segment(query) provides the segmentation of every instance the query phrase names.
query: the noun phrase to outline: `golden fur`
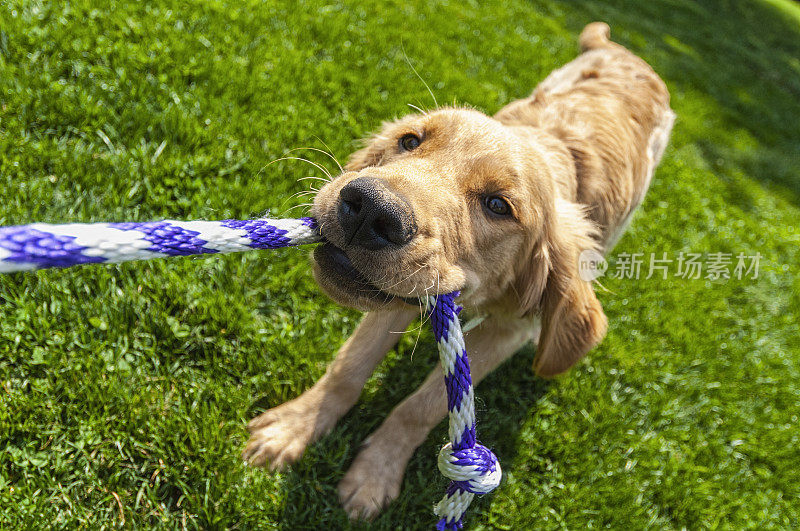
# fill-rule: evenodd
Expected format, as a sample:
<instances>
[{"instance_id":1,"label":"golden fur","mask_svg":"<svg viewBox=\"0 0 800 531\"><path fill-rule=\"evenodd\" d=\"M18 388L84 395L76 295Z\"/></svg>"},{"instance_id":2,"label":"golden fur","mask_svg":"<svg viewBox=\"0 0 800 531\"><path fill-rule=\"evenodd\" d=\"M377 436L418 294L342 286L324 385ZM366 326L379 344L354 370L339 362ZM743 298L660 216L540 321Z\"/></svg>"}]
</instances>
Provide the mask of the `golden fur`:
<instances>
[{"instance_id":1,"label":"golden fur","mask_svg":"<svg viewBox=\"0 0 800 531\"><path fill-rule=\"evenodd\" d=\"M280 467L298 459L307 445L322 435L356 402L365 381L419 311L402 300L461 289L460 303L485 320L465 336L476 383L529 340L538 341L534 371L547 378L563 372L580 360L606 333L606 317L591 285L578 276L578 257L583 250L609 251L642 199L667 142L674 117L664 83L646 63L609 39L608 25L593 22L583 30L580 39L583 54L542 81L530 97L510 103L492 118L474 110L447 108L408 116L387 124L352 155L342 175L319 190L311 213L319 220L323 237L345 253L369 288L315 261L314 274L319 284L334 300L369 312L319 382L301 396L254 419L249 426L252 435L243 457L252 464ZM353 517L371 517L397 496L407 460L447 411L440 370L436 368L417 391L400 404L369 439L339 486L342 502ZM416 220L417 233L407 244L372 250L350 244L336 215L342 188L359 177L375 178L410 205ZM511 207L511 216L497 217L487 212L482 200L489 195L502 197ZM411 133L422 141L411 151L402 150L397 141Z\"/></svg>"}]
</instances>

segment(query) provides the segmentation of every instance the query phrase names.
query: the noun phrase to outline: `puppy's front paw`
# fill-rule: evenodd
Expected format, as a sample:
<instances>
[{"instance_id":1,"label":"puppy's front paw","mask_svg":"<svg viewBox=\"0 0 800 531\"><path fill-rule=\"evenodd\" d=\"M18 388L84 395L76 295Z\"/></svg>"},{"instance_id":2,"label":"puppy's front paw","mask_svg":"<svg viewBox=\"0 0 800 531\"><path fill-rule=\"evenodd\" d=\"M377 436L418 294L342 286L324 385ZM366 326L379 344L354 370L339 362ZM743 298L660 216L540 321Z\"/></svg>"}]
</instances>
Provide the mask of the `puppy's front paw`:
<instances>
[{"instance_id":1,"label":"puppy's front paw","mask_svg":"<svg viewBox=\"0 0 800 531\"><path fill-rule=\"evenodd\" d=\"M399 494L407 459L382 450L380 445L373 446L369 445L361 451L338 486L339 497L343 507L351 519L359 519L372 520L391 502L396 499Z\"/></svg>"},{"instance_id":2,"label":"puppy's front paw","mask_svg":"<svg viewBox=\"0 0 800 531\"><path fill-rule=\"evenodd\" d=\"M270 470L279 470L289 465L301 457L307 445L311 442L315 432L315 416L301 398L296 399L269 410L254 418L248 425L251 436L242 454L242 458L252 466L264 466L269 465Z\"/></svg>"}]
</instances>

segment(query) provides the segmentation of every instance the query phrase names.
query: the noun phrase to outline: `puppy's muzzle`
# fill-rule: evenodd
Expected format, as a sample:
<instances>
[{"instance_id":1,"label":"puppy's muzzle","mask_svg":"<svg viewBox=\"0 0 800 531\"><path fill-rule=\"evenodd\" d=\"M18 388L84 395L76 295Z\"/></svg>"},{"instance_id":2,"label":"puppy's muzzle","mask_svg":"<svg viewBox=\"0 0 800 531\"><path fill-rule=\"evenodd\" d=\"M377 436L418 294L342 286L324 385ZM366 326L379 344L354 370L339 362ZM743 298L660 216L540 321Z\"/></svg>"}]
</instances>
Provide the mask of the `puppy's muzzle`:
<instances>
[{"instance_id":1,"label":"puppy's muzzle","mask_svg":"<svg viewBox=\"0 0 800 531\"><path fill-rule=\"evenodd\" d=\"M372 177L360 177L353 180L341 189L337 215L348 246L353 245L374 251L390 247L402 246L409 242L418 231L413 210L407 201L394 193L379 179Z\"/></svg>"}]
</instances>

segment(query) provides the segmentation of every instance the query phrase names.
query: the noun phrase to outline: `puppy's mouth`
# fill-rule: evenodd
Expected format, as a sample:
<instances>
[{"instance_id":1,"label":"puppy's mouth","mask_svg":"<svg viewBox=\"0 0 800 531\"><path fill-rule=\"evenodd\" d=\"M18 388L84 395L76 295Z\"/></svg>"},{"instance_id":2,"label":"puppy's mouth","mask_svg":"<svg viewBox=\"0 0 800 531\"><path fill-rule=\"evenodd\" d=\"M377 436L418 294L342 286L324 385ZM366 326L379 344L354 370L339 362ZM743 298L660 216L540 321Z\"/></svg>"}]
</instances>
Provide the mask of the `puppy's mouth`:
<instances>
[{"instance_id":1,"label":"puppy's mouth","mask_svg":"<svg viewBox=\"0 0 800 531\"><path fill-rule=\"evenodd\" d=\"M354 266L346 252L327 241L314 249L314 259L321 271L326 277L326 284L330 283L338 290L344 291L353 296L369 300L376 303L388 303L395 299L405 300L407 299L383 291L370 282L368 278ZM414 304L418 303L414 300Z\"/></svg>"}]
</instances>

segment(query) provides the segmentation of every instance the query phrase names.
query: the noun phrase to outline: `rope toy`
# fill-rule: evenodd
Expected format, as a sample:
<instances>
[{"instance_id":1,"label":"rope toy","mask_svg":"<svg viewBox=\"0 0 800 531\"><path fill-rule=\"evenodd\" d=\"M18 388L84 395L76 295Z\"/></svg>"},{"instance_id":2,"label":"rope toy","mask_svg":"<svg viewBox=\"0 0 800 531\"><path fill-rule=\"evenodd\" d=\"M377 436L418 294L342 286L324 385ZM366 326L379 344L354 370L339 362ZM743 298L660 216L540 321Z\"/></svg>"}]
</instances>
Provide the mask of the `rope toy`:
<instances>
[{"instance_id":1,"label":"rope toy","mask_svg":"<svg viewBox=\"0 0 800 531\"><path fill-rule=\"evenodd\" d=\"M182 256L198 254L239 252L256 249L274 249L321 241L313 218L207 221L180 221L166 220L157 222L72 224L59 225L41 224L0 227L0 273L55 267L65 267L89 263L113 263L171 256Z\"/></svg>"},{"instance_id":2,"label":"rope toy","mask_svg":"<svg viewBox=\"0 0 800 531\"><path fill-rule=\"evenodd\" d=\"M0 273L70 266L91 263L113 263L170 256L238 252L256 249L273 249L320 242L322 238L313 218L287 219L262 219L247 220L197 221L164 221L139 223L37 224L0 227ZM434 512L440 519L435 528L440 531L462 529L463 517L475 494L489 493L500 484L501 468L495 455L477 441L473 389L468 358L458 315L462 308L455 303L458 292L427 297L425 310L430 317L443 370L448 402L450 442L441 449L438 459L438 467L442 474L452 480L443 498L434 508Z\"/></svg>"},{"instance_id":3,"label":"rope toy","mask_svg":"<svg viewBox=\"0 0 800 531\"><path fill-rule=\"evenodd\" d=\"M462 308L455 303L458 292L428 297L427 305L443 371L448 401L449 423L449 443L441 448L438 459L438 468L443 475L452 480L443 498L434 508L434 513L441 518L436 527L438 531L461 529L463 516L476 494L489 493L499 485L502 473L500 465L495 455L477 441L474 402L474 393L465 343L458 316Z\"/></svg>"}]
</instances>

